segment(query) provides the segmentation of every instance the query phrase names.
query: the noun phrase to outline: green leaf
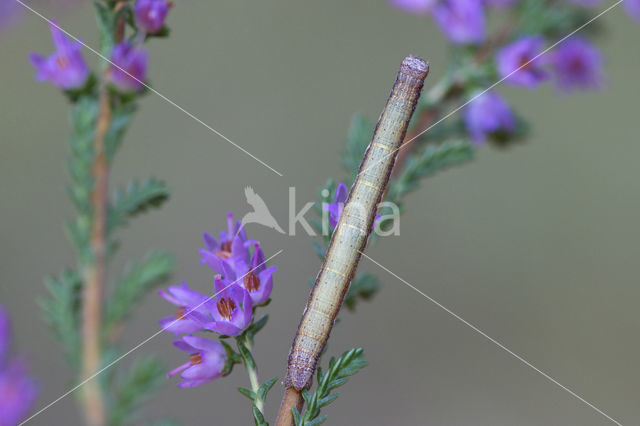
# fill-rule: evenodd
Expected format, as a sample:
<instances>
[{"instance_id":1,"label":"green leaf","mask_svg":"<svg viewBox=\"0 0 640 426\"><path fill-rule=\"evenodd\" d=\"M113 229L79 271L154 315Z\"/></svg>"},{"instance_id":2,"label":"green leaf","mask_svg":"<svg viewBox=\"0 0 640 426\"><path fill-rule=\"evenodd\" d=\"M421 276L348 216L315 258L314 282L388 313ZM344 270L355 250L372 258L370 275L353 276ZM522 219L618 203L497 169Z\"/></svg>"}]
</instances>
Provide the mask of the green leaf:
<instances>
[{"instance_id":1,"label":"green leaf","mask_svg":"<svg viewBox=\"0 0 640 426\"><path fill-rule=\"evenodd\" d=\"M322 246L316 241L312 241L313 248L320 259L324 260L324 259L326 255L326 249Z\"/></svg>"},{"instance_id":2,"label":"green leaf","mask_svg":"<svg viewBox=\"0 0 640 426\"><path fill-rule=\"evenodd\" d=\"M273 386L277 381L278 379L277 377L273 377L269 379L259 387L257 394L257 396L260 400L264 401L268 392Z\"/></svg>"},{"instance_id":3,"label":"green leaf","mask_svg":"<svg viewBox=\"0 0 640 426\"><path fill-rule=\"evenodd\" d=\"M236 340L238 349L241 356L247 369L256 370L256 366L255 361L251 353L242 340L244 337L241 335L236 338Z\"/></svg>"},{"instance_id":4,"label":"green leaf","mask_svg":"<svg viewBox=\"0 0 640 426\"><path fill-rule=\"evenodd\" d=\"M551 8L546 2L542 2L538 0L527 0L519 2L517 14L519 17L518 27L516 33L516 37L528 34L541 34L551 39L556 39L564 36L568 33L579 27L592 18L592 12L579 7L573 7L569 4L556 3ZM602 25L596 21L584 28L584 31L593 35L602 31Z\"/></svg>"},{"instance_id":5,"label":"green leaf","mask_svg":"<svg viewBox=\"0 0 640 426\"><path fill-rule=\"evenodd\" d=\"M302 420L301 416L296 407L292 407L292 415L294 420L295 426L301 426L302 424Z\"/></svg>"},{"instance_id":6,"label":"green leaf","mask_svg":"<svg viewBox=\"0 0 640 426\"><path fill-rule=\"evenodd\" d=\"M335 400L339 395L338 393L333 393L323 398L318 401L318 406L321 407L327 405Z\"/></svg>"},{"instance_id":7,"label":"green leaf","mask_svg":"<svg viewBox=\"0 0 640 426\"><path fill-rule=\"evenodd\" d=\"M166 280L173 270L175 263L174 257L168 253L157 251L153 251L146 255L142 261L135 263L129 265L124 274L116 283L111 294L107 305L105 326L107 330L111 331L122 323L130 314L140 300L148 291Z\"/></svg>"},{"instance_id":8,"label":"green leaf","mask_svg":"<svg viewBox=\"0 0 640 426\"><path fill-rule=\"evenodd\" d=\"M130 182L126 189L121 188L117 189L108 209L108 215L107 226L108 232L112 232L116 227L125 225L127 219L142 213L151 208L156 208L162 205L169 197L169 191L163 182L154 178L150 178L141 183L134 180Z\"/></svg>"},{"instance_id":9,"label":"green leaf","mask_svg":"<svg viewBox=\"0 0 640 426\"><path fill-rule=\"evenodd\" d=\"M347 185L349 186L354 181L367 148L373 136L373 131L375 127L375 123L363 115L357 114L352 117L346 140L345 149L342 155L342 162L344 167L350 174L351 178Z\"/></svg>"},{"instance_id":10,"label":"green leaf","mask_svg":"<svg viewBox=\"0 0 640 426\"><path fill-rule=\"evenodd\" d=\"M252 411L254 419L255 425L258 426L268 426L268 424L265 420L263 415L260 411L255 405L252 406Z\"/></svg>"},{"instance_id":11,"label":"green leaf","mask_svg":"<svg viewBox=\"0 0 640 426\"><path fill-rule=\"evenodd\" d=\"M343 385L348 381L349 377L354 374L367 365L363 358L363 348L354 348L344 353L337 359L331 358L327 372L323 373L321 369L318 369L318 383L315 391L311 397L307 391L303 391L303 397L306 402L306 409L303 415L296 421L296 425L305 426L320 424L326 420L326 416L319 417L321 408L331 403L338 397L337 393L331 393L331 390Z\"/></svg>"},{"instance_id":12,"label":"green leaf","mask_svg":"<svg viewBox=\"0 0 640 426\"><path fill-rule=\"evenodd\" d=\"M252 390L242 387L238 387L237 389L240 393L248 398L255 403L256 395Z\"/></svg>"},{"instance_id":13,"label":"green leaf","mask_svg":"<svg viewBox=\"0 0 640 426\"><path fill-rule=\"evenodd\" d=\"M243 363L242 357L237 353L234 350L228 343L223 340L218 341L223 345L226 353L226 360L224 370L224 376L229 375L232 371L235 364Z\"/></svg>"},{"instance_id":14,"label":"green leaf","mask_svg":"<svg viewBox=\"0 0 640 426\"><path fill-rule=\"evenodd\" d=\"M264 315L261 319L251 324L247 330L246 331L247 336L250 340L252 342L255 335L256 334L265 326L268 320L268 315Z\"/></svg>"},{"instance_id":15,"label":"green leaf","mask_svg":"<svg viewBox=\"0 0 640 426\"><path fill-rule=\"evenodd\" d=\"M73 106L70 113L71 129L71 134L69 139L70 157L67 164L68 171L71 181L67 191L77 214L75 219L68 222L66 229L68 237L78 253L82 264L87 263L90 259L89 241L91 217L92 213L91 196L94 181L92 171L94 153L93 144L96 122L99 109L97 99L90 96L81 96Z\"/></svg>"},{"instance_id":16,"label":"green leaf","mask_svg":"<svg viewBox=\"0 0 640 426\"><path fill-rule=\"evenodd\" d=\"M387 197L388 200L400 206L403 197L408 193L418 188L421 179L431 175L442 169L463 163L472 159L474 155L474 148L468 141L460 140L454 141L446 141L436 146L428 144L422 152L411 155L407 160L404 168L399 176L391 180Z\"/></svg>"},{"instance_id":17,"label":"green leaf","mask_svg":"<svg viewBox=\"0 0 640 426\"><path fill-rule=\"evenodd\" d=\"M98 26L100 37L100 46L102 55L108 58L111 56L111 50L115 42L114 36L115 26L115 17L110 8L109 5L97 0L94 0L94 5L96 9L96 19Z\"/></svg>"},{"instance_id":18,"label":"green leaf","mask_svg":"<svg viewBox=\"0 0 640 426\"><path fill-rule=\"evenodd\" d=\"M302 397L305 402L305 404L309 404L310 401L312 397L311 393L306 389L303 389L301 392Z\"/></svg>"},{"instance_id":19,"label":"green leaf","mask_svg":"<svg viewBox=\"0 0 640 426\"><path fill-rule=\"evenodd\" d=\"M369 300L374 296L381 287L381 283L378 278L378 277L370 273L364 273L356 276L352 281L344 300L344 304L349 310L353 312L359 300Z\"/></svg>"},{"instance_id":20,"label":"green leaf","mask_svg":"<svg viewBox=\"0 0 640 426\"><path fill-rule=\"evenodd\" d=\"M164 366L156 357L148 357L136 360L127 373L121 374L114 386L114 397L112 409L110 411L110 426L116 426L123 425L132 423L134 419L134 413L148 397L159 385L164 377L166 370Z\"/></svg>"},{"instance_id":21,"label":"green leaf","mask_svg":"<svg viewBox=\"0 0 640 426\"><path fill-rule=\"evenodd\" d=\"M82 280L79 274L74 271L67 269L58 277L49 277L45 278L44 283L48 292L48 296L41 298L39 303L44 313L44 318L47 324L53 329L56 338L63 346L69 362L74 365L78 363L78 355L80 351L80 336L78 328L80 322Z\"/></svg>"},{"instance_id":22,"label":"green leaf","mask_svg":"<svg viewBox=\"0 0 640 426\"><path fill-rule=\"evenodd\" d=\"M120 146L124 135L133 117L136 107L133 103L123 103L113 108L110 126L105 136L105 148L108 162L111 163L116 152Z\"/></svg>"},{"instance_id":23,"label":"green leaf","mask_svg":"<svg viewBox=\"0 0 640 426\"><path fill-rule=\"evenodd\" d=\"M307 423L306 422L306 426L315 426L319 425L323 423L327 420L328 416L327 415L323 415L323 416L317 418Z\"/></svg>"}]
</instances>

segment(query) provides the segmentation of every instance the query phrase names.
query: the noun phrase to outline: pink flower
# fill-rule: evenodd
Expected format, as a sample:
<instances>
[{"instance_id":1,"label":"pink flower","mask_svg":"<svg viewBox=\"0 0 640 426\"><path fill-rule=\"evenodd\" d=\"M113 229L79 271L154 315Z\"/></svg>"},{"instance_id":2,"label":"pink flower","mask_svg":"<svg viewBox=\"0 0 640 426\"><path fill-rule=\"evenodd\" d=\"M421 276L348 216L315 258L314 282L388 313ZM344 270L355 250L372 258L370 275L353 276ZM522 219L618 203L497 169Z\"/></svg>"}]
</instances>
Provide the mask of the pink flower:
<instances>
[{"instance_id":1,"label":"pink flower","mask_svg":"<svg viewBox=\"0 0 640 426\"><path fill-rule=\"evenodd\" d=\"M227 357L224 347L218 342L195 336L184 336L180 339L174 341L174 345L179 349L190 354L190 358L188 362L180 366L168 373L168 377L171 377L181 372L180 376L183 380L177 385L180 387L191 387L198 386L213 380L223 375Z\"/></svg>"}]
</instances>

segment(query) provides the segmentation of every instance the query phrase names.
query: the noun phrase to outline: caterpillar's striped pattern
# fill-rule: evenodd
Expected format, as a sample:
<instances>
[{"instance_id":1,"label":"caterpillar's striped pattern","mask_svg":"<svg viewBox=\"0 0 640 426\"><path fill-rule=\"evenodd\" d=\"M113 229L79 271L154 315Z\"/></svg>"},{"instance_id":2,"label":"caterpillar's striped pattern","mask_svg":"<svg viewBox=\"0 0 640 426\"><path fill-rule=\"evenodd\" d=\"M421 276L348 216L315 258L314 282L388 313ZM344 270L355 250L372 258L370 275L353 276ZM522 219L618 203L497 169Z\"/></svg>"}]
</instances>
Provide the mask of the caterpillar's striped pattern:
<instances>
[{"instance_id":1,"label":"caterpillar's striped pattern","mask_svg":"<svg viewBox=\"0 0 640 426\"><path fill-rule=\"evenodd\" d=\"M285 385L300 390L309 386L319 356L326 342L356 269L372 228L377 206L385 191L398 149L402 142L428 72L428 64L421 58L410 56L403 60L390 96L380 117L357 176L335 230L323 264L310 295L289 355L287 375Z\"/></svg>"}]
</instances>

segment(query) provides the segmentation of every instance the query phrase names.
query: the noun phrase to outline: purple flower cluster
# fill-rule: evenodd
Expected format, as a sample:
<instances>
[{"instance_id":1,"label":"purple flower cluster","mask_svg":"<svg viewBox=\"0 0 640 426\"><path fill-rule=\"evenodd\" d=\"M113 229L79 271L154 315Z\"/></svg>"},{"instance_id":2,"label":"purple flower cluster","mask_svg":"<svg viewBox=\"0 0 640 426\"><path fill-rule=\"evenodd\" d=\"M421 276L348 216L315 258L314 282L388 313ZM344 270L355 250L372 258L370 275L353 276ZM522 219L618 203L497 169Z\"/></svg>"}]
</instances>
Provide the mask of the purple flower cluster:
<instances>
[{"instance_id":1,"label":"purple flower cluster","mask_svg":"<svg viewBox=\"0 0 640 426\"><path fill-rule=\"evenodd\" d=\"M501 82L529 89L535 89L547 81L554 80L558 91L567 93L577 90L599 89L602 85L604 80L602 55L595 45L586 38L575 36L564 41L553 49L548 49L547 40L541 35L531 34L518 37L498 49L495 55L495 69ZM395 7L414 14L431 14L436 23L452 44L459 45L478 45L487 42L486 15L486 8L505 8L516 5L517 0L388 0ZM465 106L463 120L473 141L480 143L486 140L487 136L500 132L513 132L516 128L516 119L505 99L495 92L490 91L479 96L481 92L471 87L471 102ZM628 14L640 22L640 0L625 0L624 5ZM602 0L569 0L583 7L592 7L600 4ZM337 211L335 206L329 205L331 225L335 226ZM490 43L481 48L491 48Z\"/></svg>"},{"instance_id":2,"label":"purple flower cluster","mask_svg":"<svg viewBox=\"0 0 640 426\"><path fill-rule=\"evenodd\" d=\"M567 93L577 89L595 89L601 87L604 78L602 70L603 59L598 49L587 38L571 37L545 55L545 40L540 36L524 36L499 49L496 55L496 67L499 75L504 82L516 86L532 89L554 77L558 91ZM512 132L516 126L515 116L504 98L492 91L480 95L477 91L471 96L472 101L465 107L463 118L468 132L475 143L483 143L489 135L499 132Z\"/></svg>"},{"instance_id":3,"label":"purple flower cluster","mask_svg":"<svg viewBox=\"0 0 640 426\"><path fill-rule=\"evenodd\" d=\"M8 353L11 339L11 326L9 317L4 309L0 306L0 426L13 426L19 424L27 415L38 393L38 388L36 383L28 374L27 364L20 358L10 358Z\"/></svg>"},{"instance_id":4,"label":"purple flower cluster","mask_svg":"<svg viewBox=\"0 0 640 426\"><path fill-rule=\"evenodd\" d=\"M263 252L258 241L248 240L240 222L233 219L233 215L228 213L228 229L219 233L219 239L205 233L204 238L205 248L200 250L201 262L211 267L216 273L214 277L214 294L209 297L189 288L184 282L179 286L170 286L167 291L161 290L158 294L178 308L175 315L161 319L160 323L163 329L172 333L176 336L183 335L174 342L175 346L191 355L189 362L170 372L169 376L180 373L182 380L178 386L185 387L195 386L205 383L223 375L227 359L226 353L222 344L191 334L200 331L211 331L228 336L237 336L244 332L252 323L254 308L268 302L273 286L273 273L277 270L273 265L267 268Z\"/></svg>"},{"instance_id":5,"label":"purple flower cluster","mask_svg":"<svg viewBox=\"0 0 640 426\"><path fill-rule=\"evenodd\" d=\"M147 52L138 44L133 44L128 41L123 41L113 47L111 58L111 84L119 91L123 93L133 93L141 91L145 85L147 70ZM166 19L172 3L165 0L137 0L134 6L135 23L142 34L156 34L164 28Z\"/></svg>"},{"instance_id":6,"label":"purple flower cluster","mask_svg":"<svg viewBox=\"0 0 640 426\"><path fill-rule=\"evenodd\" d=\"M36 79L40 81L49 81L62 90L78 90L83 88L87 85L91 72L81 53L82 44L70 38L53 22L50 26L55 51L46 58L38 54L32 53L29 58L36 71ZM146 79L148 62L146 50L142 48L140 42L134 44L129 41L122 41L112 48L110 60L110 84L121 93L132 93L139 92L143 89ZM157 34L164 26L171 4L165 0L137 0L134 6L134 12L136 24L143 34ZM137 38L141 41L145 38Z\"/></svg>"},{"instance_id":7,"label":"purple flower cluster","mask_svg":"<svg viewBox=\"0 0 640 426\"><path fill-rule=\"evenodd\" d=\"M442 21L436 20L448 37L460 30L455 30L451 33L449 28L442 25L443 22L449 23L454 26L459 26L462 21L466 22L469 27L468 31L473 32L481 26L484 27L484 17L483 6L487 6L499 8L504 8L512 6L516 4L518 0L388 0L391 5L396 8L412 14L424 15L434 11L443 6L454 14L449 14L449 18L453 19L454 23L449 19ZM640 0L625 0L623 3L628 14L631 18L640 22ZM602 3L602 0L568 0L571 2L584 7L594 7ZM452 38L452 42L457 42Z\"/></svg>"},{"instance_id":8,"label":"purple flower cluster","mask_svg":"<svg viewBox=\"0 0 640 426\"><path fill-rule=\"evenodd\" d=\"M569 92L575 89L595 89L600 87L604 78L602 67L603 60L600 51L586 38L575 36L567 39L546 55L544 38L538 36L525 36L509 44L498 51L496 61L499 74L507 83L527 88L533 89L550 78L551 74L556 77L556 85L560 91Z\"/></svg>"}]
</instances>

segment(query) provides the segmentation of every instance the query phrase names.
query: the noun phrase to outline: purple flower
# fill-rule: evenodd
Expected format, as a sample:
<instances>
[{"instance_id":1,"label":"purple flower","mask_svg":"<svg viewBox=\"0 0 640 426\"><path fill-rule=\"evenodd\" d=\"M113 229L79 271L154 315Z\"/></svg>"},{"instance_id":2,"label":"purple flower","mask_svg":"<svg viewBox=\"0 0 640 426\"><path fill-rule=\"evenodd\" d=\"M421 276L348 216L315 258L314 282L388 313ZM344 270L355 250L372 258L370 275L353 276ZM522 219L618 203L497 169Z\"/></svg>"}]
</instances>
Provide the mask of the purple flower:
<instances>
[{"instance_id":1,"label":"purple flower","mask_svg":"<svg viewBox=\"0 0 640 426\"><path fill-rule=\"evenodd\" d=\"M324 210L329 213L329 222L332 228L336 227L348 196L348 189L344 183L340 182L337 186L333 202L329 203L324 206Z\"/></svg>"},{"instance_id":2,"label":"purple flower","mask_svg":"<svg viewBox=\"0 0 640 426\"><path fill-rule=\"evenodd\" d=\"M216 332L225 335L236 336L243 332L250 324L252 319L252 302L251 297L247 291L241 286L236 284L232 281L223 278L218 274L214 279L214 286L216 293L215 297L207 302L207 316L197 311L192 311L189 315L201 323L202 328Z\"/></svg>"},{"instance_id":3,"label":"purple flower","mask_svg":"<svg viewBox=\"0 0 640 426\"><path fill-rule=\"evenodd\" d=\"M249 293L253 305L255 306L264 304L269 298L273 285L272 275L276 270L275 266L266 267L264 255L258 242L254 242L255 247L252 260L251 266L243 262L238 262L236 266L236 272L238 279L238 284L244 288Z\"/></svg>"},{"instance_id":4,"label":"purple flower","mask_svg":"<svg viewBox=\"0 0 640 426\"><path fill-rule=\"evenodd\" d=\"M218 240L206 232L203 236L206 248L200 250L201 257L201 263L205 263L219 273L225 273L225 278L231 279L235 279L236 276L233 270L225 266L237 260L249 264L249 254L247 246L248 242L240 221L234 222L232 213L227 213L228 230L220 232Z\"/></svg>"},{"instance_id":5,"label":"purple flower","mask_svg":"<svg viewBox=\"0 0 640 426\"><path fill-rule=\"evenodd\" d=\"M180 339L174 341L174 345L179 349L190 354L190 358L188 362L180 366L168 373L169 378L180 372L180 376L183 380L177 385L180 387L190 387L202 385L223 375L227 357L224 347L218 342L195 336L184 336Z\"/></svg>"},{"instance_id":6,"label":"purple flower","mask_svg":"<svg viewBox=\"0 0 640 426\"><path fill-rule=\"evenodd\" d=\"M78 89L84 87L88 80L90 71L81 53L82 44L69 38L58 28L56 23L54 22L49 25L55 50L50 56L46 58L40 54L32 53L29 56L30 61L37 72L35 77L39 81L49 81L61 89L65 90Z\"/></svg>"},{"instance_id":7,"label":"purple flower","mask_svg":"<svg viewBox=\"0 0 640 426\"><path fill-rule=\"evenodd\" d=\"M433 10L433 16L436 22L453 44L481 43L485 38L486 34L486 25L482 0L442 0Z\"/></svg>"},{"instance_id":8,"label":"purple flower","mask_svg":"<svg viewBox=\"0 0 640 426\"><path fill-rule=\"evenodd\" d=\"M498 51L497 56L497 67L500 75L506 82L532 89L548 78L548 74L544 71L543 67L545 63L539 55L545 43L544 39L540 36L525 36L507 45Z\"/></svg>"},{"instance_id":9,"label":"purple flower","mask_svg":"<svg viewBox=\"0 0 640 426\"><path fill-rule=\"evenodd\" d=\"M143 84L146 78L147 68L147 54L146 50L134 46L128 42L124 41L116 45L113 49L111 57L112 64L111 67L111 82L122 92L137 92L143 88Z\"/></svg>"},{"instance_id":10,"label":"purple flower","mask_svg":"<svg viewBox=\"0 0 640 426\"><path fill-rule=\"evenodd\" d=\"M389 2L392 6L410 13L417 14L427 14L432 8L437 1L438 0L389 0Z\"/></svg>"},{"instance_id":11,"label":"purple flower","mask_svg":"<svg viewBox=\"0 0 640 426\"><path fill-rule=\"evenodd\" d=\"M0 305L0 426L11 426L16 425L24 420L37 396L38 391L38 387L35 381L28 374L27 364L22 360L18 358L8 359L8 350L11 338L11 329L10 320L5 310Z\"/></svg>"},{"instance_id":12,"label":"purple flower","mask_svg":"<svg viewBox=\"0 0 640 426\"><path fill-rule=\"evenodd\" d=\"M38 391L38 387L36 383L28 374L28 370L26 365L21 359L12 359L0 372L0 425L4 425L11 426L16 425L25 418L37 396Z\"/></svg>"},{"instance_id":13,"label":"purple flower","mask_svg":"<svg viewBox=\"0 0 640 426\"><path fill-rule=\"evenodd\" d=\"M496 92L490 91L480 95L465 107L463 114L463 118L468 131L474 142L481 143L485 141L488 134L492 134L496 132L503 131L509 132L514 130L516 125L516 120L511 109L505 100ZM474 94L472 98L478 95Z\"/></svg>"},{"instance_id":14,"label":"purple flower","mask_svg":"<svg viewBox=\"0 0 640 426\"><path fill-rule=\"evenodd\" d=\"M163 26L171 5L167 0L137 0L134 9L134 13L137 25L148 34L154 34L161 30Z\"/></svg>"},{"instance_id":15,"label":"purple flower","mask_svg":"<svg viewBox=\"0 0 640 426\"><path fill-rule=\"evenodd\" d=\"M629 16L636 20L636 21L640 22L640 0L625 0L624 3L625 9Z\"/></svg>"},{"instance_id":16,"label":"purple flower","mask_svg":"<svg viewBox=\"0 0 640 426\"><path fill-rule=\"evenodd\" d=\"M558 90L570 92L574 89L582 89L599 88L603 80L602 64L603 60L600 51L589 41L581 37L574 37L562 43L554 52L551 60L556 77Z\"/></svg>"},{"instance_id":17,"label":"purple flower","mask_svg":"<svg viewBox=\"0 0 640 426\"><path fill-rule=\"evenodd\" d=\"M190 289L186 283L182 281L181 286L170 286L167 291L161 290L157 293L162 297L179 308L174 316L165 317L159 321L162 329L167 331L172 332L176 335L184 333L191 333L202 329L202 324L188 315L188 312L192 310L204 313L206 313L205 303L208 299L205 295Z\"/></svg>"},{"instance_id":18,"label":"purple flower","mask_svg":"<svg viewBox=\"0 0 640 426\"><path fill-rule=\"evenodd\" d=\"M323 209L329 213L329 224L333 230L337 225L343 210L348 197L348 189L344 183L340 182L337 186L333 202L327 204L323 206ZM374 220L373 229L374 229L380 220L382 215L376 215Z\"/></svg>"}]
</instances>

